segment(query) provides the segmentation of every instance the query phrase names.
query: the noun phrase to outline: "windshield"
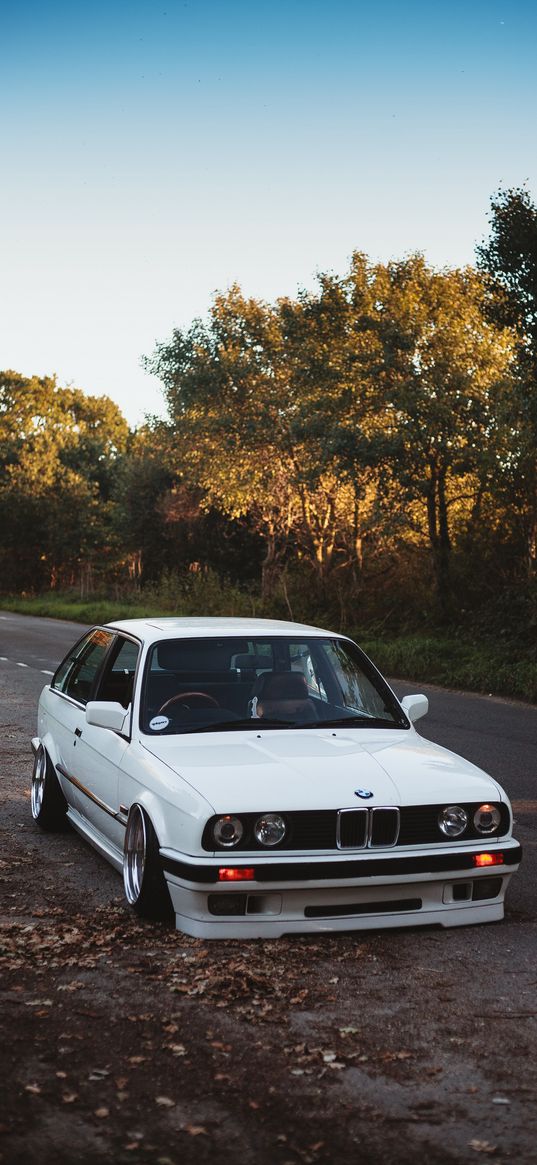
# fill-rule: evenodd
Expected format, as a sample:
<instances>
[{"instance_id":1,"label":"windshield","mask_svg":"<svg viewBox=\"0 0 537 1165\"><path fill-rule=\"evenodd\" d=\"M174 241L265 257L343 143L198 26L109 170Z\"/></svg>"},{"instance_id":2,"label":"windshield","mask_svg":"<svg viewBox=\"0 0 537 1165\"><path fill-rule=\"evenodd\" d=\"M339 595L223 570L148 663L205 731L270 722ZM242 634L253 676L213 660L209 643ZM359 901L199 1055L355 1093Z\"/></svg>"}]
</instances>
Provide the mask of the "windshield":
<instances>
[{"instance_id":1,"label":"windshield","mask_svg":"<svg viewBox=\"0 0 537 1165\"><path fill-rule=\"evenodd\" d=\"M344 725L348 727L408 727L408 722L389 688L358 647L348 641L337 638L262 636L247 640L226 638L164 640L154 645L149 654L145 673L141 712L141 730L153 736L160 735L267 728L315 727Z\"/></svg>"}]
</instances>

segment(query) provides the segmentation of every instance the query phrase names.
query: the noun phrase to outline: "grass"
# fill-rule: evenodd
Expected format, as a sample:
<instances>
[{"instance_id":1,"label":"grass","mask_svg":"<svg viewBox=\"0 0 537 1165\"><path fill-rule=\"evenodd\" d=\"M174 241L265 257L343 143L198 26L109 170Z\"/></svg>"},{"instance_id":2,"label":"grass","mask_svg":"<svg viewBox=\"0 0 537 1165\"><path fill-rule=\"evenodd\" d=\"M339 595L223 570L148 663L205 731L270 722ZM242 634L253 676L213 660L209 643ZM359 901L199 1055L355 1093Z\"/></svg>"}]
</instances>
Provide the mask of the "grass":
<instances>
[{"instance_id":1,"label":"grass","mask_svg":"<svg viewBox=\"0 0 537 1165\"><path fill-rule=\"evenodd\" d=\"M384 674L458 689L508 697L537 704L537 658L526 655L520 646L503 642L473 642L462 636L450 635L411 634L389 638L368 638L367 633L360 637L354 636Z\"/></svg>"},{"instance_id":2,"label":"grass","mask_svg":"<svg viewBox=\"0 0 537 1165\"><path fill-rule=\"evenodd\" d=\"M78 600L58 595L52 595L34 598L9 596L1 600L0 605L6 610L21 614L58 619L93 625L128 618L142 618L164 613L161 605L143 602L133 603L102 599L96 600Z\"/></svg>"},{"instance_id":3,"label":"grass","mask_svg":"<svg viewBox=\"0 0 537 1165\"><path fill-rule=\"evenodd\" d=\"M383 673L397 678L518 699L537 704L537 655L535 649L525 649L518 644L495 640L476 642L459 632L449 634L417 633L373 635L365 628L354 628L349 633L363 648ZM183 615L204 614L252 615L271 614L255 606L247 595L224 588L220 591L213 589L206 599L195 589L164 598L156 594L136 602L108 600L82 600L60 595L49 595L41 597L7 597L1 602L5 609L23 614L61 619L90 625L128 618L139 618L170 614Z\"/></svg>"}]
</instances>

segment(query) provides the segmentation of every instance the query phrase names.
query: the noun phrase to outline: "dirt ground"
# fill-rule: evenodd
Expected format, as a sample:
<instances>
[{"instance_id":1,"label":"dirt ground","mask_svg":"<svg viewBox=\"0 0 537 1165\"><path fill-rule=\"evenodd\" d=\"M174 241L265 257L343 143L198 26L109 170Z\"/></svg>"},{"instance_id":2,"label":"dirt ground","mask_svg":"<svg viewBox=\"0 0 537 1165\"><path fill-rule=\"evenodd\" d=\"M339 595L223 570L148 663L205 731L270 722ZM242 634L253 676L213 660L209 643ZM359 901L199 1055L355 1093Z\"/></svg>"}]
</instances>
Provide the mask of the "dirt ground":
<instances>
[{"instance_id":1,"label":"dirt ground","mask_svg":"<svg viewBox=\"0 0 537 1165\"><path fill-rule=\"evenodd\" d=\"M0 868L3 907L0 1159L3 1165L112 1162L175 1165L210 1162L277 1165L350 1161L358 1165L443 1165L490 1160L521 1165L537 1161L536 923L532 917L511 912L502 924L452 930L406 930L331 937L296 937L272 941L206 943L153 924L139 922L124 903L120 878L73 832L42 834L32 822L29 803L30 736L36 706L4 684L2 708L2 818Z\"/></svg>"}]
</instances>

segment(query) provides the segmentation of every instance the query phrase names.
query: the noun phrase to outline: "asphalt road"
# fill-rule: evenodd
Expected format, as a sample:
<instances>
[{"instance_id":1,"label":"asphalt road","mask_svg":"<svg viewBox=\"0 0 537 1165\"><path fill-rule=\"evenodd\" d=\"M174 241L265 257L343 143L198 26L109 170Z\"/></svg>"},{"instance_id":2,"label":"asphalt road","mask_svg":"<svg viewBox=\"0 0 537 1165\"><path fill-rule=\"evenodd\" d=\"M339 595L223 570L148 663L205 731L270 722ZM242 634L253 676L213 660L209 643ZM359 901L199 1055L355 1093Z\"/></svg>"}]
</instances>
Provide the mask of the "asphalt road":
<instances>
[{"instance_id":1,"label":"asphalt road","mask_svg":"<svg viewBox=\"0 0 537 1165\"><path fill-rule=\"evenodd\" d=\"M412 930L271 942L206 944L138 922L123 905L121 880L76 834L43 835L34 827L29 811L30 750L38 693L83 628L79 625L0 612L0 732L2 827L0 855L7 941L5 989L0 996L5 1021L0 1148L2 1165L132 1161L172 1165L213 1161L267 1165L350 1161L359 1165L466 1165L489 1156L496 1162L537 1163L537 1008L535 1002L537 941L536 766L537 707L418 685L430 698L430 714L417 725L422 734L468 757L500 779L515 804L515 834L524 846L524 862L508 893L506 919L498 924L442 931ZM398 695L417 690L415 685L392 680Z\"/></svg>"}]
</instances>

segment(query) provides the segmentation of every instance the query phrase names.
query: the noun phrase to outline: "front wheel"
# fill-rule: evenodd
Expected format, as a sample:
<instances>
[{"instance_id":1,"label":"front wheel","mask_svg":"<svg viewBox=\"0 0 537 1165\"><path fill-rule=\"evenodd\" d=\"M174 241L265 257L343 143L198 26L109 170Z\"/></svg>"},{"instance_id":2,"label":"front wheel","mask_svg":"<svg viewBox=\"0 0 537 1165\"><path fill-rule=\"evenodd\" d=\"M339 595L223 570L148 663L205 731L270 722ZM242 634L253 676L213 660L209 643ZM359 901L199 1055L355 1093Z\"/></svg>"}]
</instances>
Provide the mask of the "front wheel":
<instances>
[{"instance_id":1,"label":"front wheel","mask_svg":"<svg viewBox=\"0 0 537 1165\"><path fill-rule=\"evenodd\" d=\"M65 828L66 822L67 803L61 788L55 771L51 761L44 747L40 743L35 756L31 788L31 809L33 818L44 831L59 831Z\"/></svg>"},{"instance_id":2,"label":"front wheel","mask_svg":"<svg viewBox=\"0 0 537 1165\"><path fill-rule=\"evenodd\" d=\"M125 892L128 902L139 915L154 920L169 920L174 916L169 893L161 866L158 839L150 818L140 805L134 803L130 810L126 828L123 862L123 879Z\"/></svg>"}]
</instances>

